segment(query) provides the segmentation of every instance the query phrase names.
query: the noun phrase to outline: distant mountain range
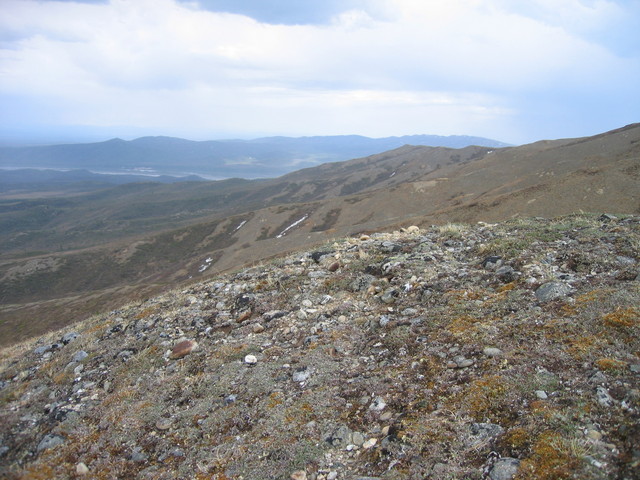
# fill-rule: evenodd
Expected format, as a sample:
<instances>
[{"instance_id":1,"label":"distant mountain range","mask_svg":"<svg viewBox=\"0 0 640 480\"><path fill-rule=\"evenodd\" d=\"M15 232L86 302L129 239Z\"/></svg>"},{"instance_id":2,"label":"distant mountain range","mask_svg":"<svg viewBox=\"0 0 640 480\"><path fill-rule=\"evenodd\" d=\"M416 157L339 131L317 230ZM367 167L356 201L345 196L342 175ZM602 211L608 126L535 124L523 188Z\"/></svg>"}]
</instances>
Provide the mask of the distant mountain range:
<instances>
[{"instance_id":1,"label":"distant mountain range","mask_svg":"<svg viewBox=\"0 0 640 480\"><path fill-rule=\"evenodd\" d=\"M0 147L0 168L80 169L104 173L151 174L176 176L197 175L218 179L235 177L246 178L260 178L275 177L305 167L371 155L410 144L459 148L474 145L496 148L508 146L504 143L480 137L456 136L416 135L397 137L375 138L353 135L340 136L286 137L268 137L251 140L194 141L169 137L144 137L129 141L113 139L106 142L22 147Z\"/></svg>"}]
</instances>

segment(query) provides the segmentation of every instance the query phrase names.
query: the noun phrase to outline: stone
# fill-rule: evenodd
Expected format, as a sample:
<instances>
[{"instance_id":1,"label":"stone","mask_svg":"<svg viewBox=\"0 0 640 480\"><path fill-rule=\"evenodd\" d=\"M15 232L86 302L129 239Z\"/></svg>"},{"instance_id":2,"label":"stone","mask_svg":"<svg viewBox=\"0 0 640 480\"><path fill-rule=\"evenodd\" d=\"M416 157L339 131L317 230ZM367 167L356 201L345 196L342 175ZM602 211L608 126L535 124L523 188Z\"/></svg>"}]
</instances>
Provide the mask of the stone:
<instances>
[{"instance_id":1,"label":"stone","mask_svg":"<svg viewBox=\"0 0 640 480\"><path fill-rule=\"evenodd\" d=\"M599 386L596 390L596 397L599 404L604 407L609 407L613 405L614 401L608 391L605 387Z\"/></svg>"},{"instance_id":2,"label":"stone","mask_svg":"<svg viewBox=\"0 0 640 480\"><path fill-rule=\"evenodd\" d=\"M310 377L311 373L310 369L306 367L301 367L303 368L298 369L293 373L292 378L294 382L300 382L298 383L305 382Z\"/></svg>"},{"instance_id":3,"label":"stone","mask_svg":"<svg viewBox=\"0 0 640 480\"><path fill-rule=\"evenodd\" d=\"M520 460L513 458L508 457L504 457L497 460L491 469L488 477L492 480L512 480L517 473L520 465Z\"/></svg>"},{"instance_id":4,"label":"stone","mask_svg":"<svg viewBox=\"0 0 640 480\"><path fill-rule=\"evenodd\" d=\"M498 348L492 347L485 347L483 350L483 354L488 357L496 357L502 355L503 351Z\"/></svg>"},{"instance_id":5,"label":"stone","mask_svg":"<svg viewBox=\"0 0 640 480\"><path fill-rule=\"evenodd\" d=\"M75 332L69 332L63 336L61 340L64 345L66 345L75 339L79 337L79 334Z\"/></svg>"},{"instance_id":6,"label":"stone","mask_svg":"<svg viewBox=\"0 0 640 480\"><path fill-rule=\"evenodd\" d=\"M488 257L487 257L482 261L482 265L485 269L490 270L494 270L494 271L502 265L502 257L498 256L490 256Z\"/></svg>"},{"instance_id":7,"label":"stone","mask_svg":"<svg viewBox=\"0 0 640 480\"><path fill-rule=\"evenodd\" d=\"M265 331L265 327L259 323L255 323L257 324L253 324L252 329L253 333L257 334Z\"/></svg>"},{"instance_id":8,"label":"stone","mask_svg":"<svg viewBox=\"0 0 640 480\"><path fill-rule=\"evenodd\" d=\"M406 233L419 233L420 230L418 226L414 225L411 225L405 229Z\"/></svg>"},{"instance_id":9,"label":"stone","mask_svg":"<svg viewBox=\"0 0 640 480\"><path fill-rule=\"evenodd\" d=\"M135 447L132 452L130 456L130 460L134 462L141 463L146 462L148 459L148 455L143 451L141 447Z\"/></svg>"},{"instance_id":10,"label":"stone","mask_svg":"<svg viewBox=\"0 0 640 480\"><path fill-rule=\"evenodd\" d=\"M338 262L333 262L328 268L329 271L332 272L336 272L340 267L340 263Z\"/></svg>"},{"instance_id":11,"label":"stone","mask_svg":"<svg viewBox=\"0 0 640 480\"><path fill-rule=\"evenodd\" d=\"M382 411L386 406L387 405L383 398L379 397L378 397L374 399L374 400L369 406L369 410L376 411Z\"/></svg>"},{"instance_id":12,"label":"stone","mask_svg":"<svg viewBox=\"0 0 640 480\"><path fill-rule=\"evenodd\" d=\"M548 396L546 392L541 390L537 390L536 392L535 390L535 394L538 399L545 400L549 397Z\"/></svg>"},{"instance_id":13,"label":"stone","mask_svg":"<svg viewBox=\"0 0 640 480\"><path fill-rule=\"evenodd\" d=\"M599 431L593 429L589 429L586 433L587 437L592 440L597 441L601 440L603 436Z\"/></svg>"},{"instance_id":14,"label":"stone","mask_svg":"<svg viewBox=\"0 0 640 480\"><path fill-rule=\"evenodd\" d=\"M472 447L476 448L485 444L491 443L498 437L504 433L504 428L499 425L490 423L472 423L470 427L471 439L470 443Z\"/></svg>"},{"instance_id":15,"label":"stone","mask_svg":"<svg viewBox=\"0 0 640 480\"><path fill-rule=\"evenodd\" d=\"M307 475L306 471L300 470L294 472L290 475L290 479L293 480L307 480Z\"/></svg>"},{"instance_id":16,"label":"stone","mask_svg":"<svg viewBox=\"0 0 640 480\"><path fill-rule=\"evenodd\" d=\"M80 350L73 355L72 360L74 362L80 362L86 358L88 357L88 353L86 351L82 350Z\"/></svg>"},{"instance_id":17,"label":"stone","mask_svg":"<svg viewBox=\"0 0 640 480\"><path fill-rule=\"evenodd\" d=\"M198 345L196 341L192 340L184 340L175 345L172 350L170 356L171 359L179 359L184 357L188 355L197 349Z\"/></svg>"},{"instance_id":18,"label":"stone","mask_svg":"<svg viewBox=\"0 0 640 480\"><path fill-rule=\"evenodd\" d=\"M65 439L62 437L57 435L53 435L47 434L43 438L39 443L37 447L37 451L40 452L44 450L55 448L55 447L64 443Z\"/></svg>"},{"instance_id":19,"label":"stone","mask_svg":"<svg viewBox=\"0 0 640 480\"><path fill-rule=\"evenodd\" d=\"M370 449L374 447L377 444L378 440L377 438L371 438L362 444L362 448L366 450L366 449Z\"/></svg>"},{"instance_id":20,"label":"stone","mask_svg":"<svg viewBox=\"0 0 640 480\"><path fill-rule=\"evenodd\" d=\"M82 476L86 475L89 473L89 469L86 465L85 463L81 462L76 465L76 473L77 475Z\"/></svg>"},{"instance_id":21,"label":"stone","mask_svg":"<svg viewBox=\"0 0 640 480\"><path fill-rule=\"evenodd\" d=\"M351 437L351 443L352 443L357 446L361 446L364 444L365 440L364 436L362 433L358 432L353 432L352 436Z\"/></svg>"},{"instance_id":22,"label":"stone","mask_svg":"<svg viewBox=\"0 0 640 480\"><path fill-rule=\"evenodd\" d=\"M37 355L41 355L52 350L53 348L53 344L48 344L50 345L46 345L40 346L34 349L33 353Z\"/></svg>"},{"instance_id":23,"label":"stone","mask_svg":"<svg viewBox=\"0 0 640 480\"><path fill-rule=\"evenodd\" d=\"M547 282L539 287L535 292L535 295L538 300L542 302L546 302L567 296L571 291L571 287L565 284L557 282Z\"/></svg>"},{"instance_id":24,"label":"stone","mask_svg":"<svg viewBox=\"0 0 640 480\"><path fill-rule=\"evenodd\" d=\"M156 421L155 426L158 430L164 431L170 429L172 424L172 423L171 419L165 418L161 418Z\"/></svg>"},{"instance_id":25,"label":"stone","mask_svg":"<svg viewBox=\"0 0 640 480\"><path fill-rule=\"evenodd\" d=\"M249 365L253 365L257 364L258 360L257 359L254 355L249 354L244 357L244 363Z\"/></svg>"}]
</instances>

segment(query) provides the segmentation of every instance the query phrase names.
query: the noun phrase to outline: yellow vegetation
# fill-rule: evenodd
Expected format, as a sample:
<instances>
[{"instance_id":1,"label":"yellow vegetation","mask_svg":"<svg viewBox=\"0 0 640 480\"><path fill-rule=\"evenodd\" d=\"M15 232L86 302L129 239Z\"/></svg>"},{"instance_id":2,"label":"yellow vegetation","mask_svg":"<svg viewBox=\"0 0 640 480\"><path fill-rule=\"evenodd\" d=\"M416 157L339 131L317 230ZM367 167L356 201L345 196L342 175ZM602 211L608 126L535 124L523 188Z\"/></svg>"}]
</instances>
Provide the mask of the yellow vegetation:
<instances>
[{"instance_id":1,"label":"yellow vegetation","mask_svg":"<svg viewBox=\"0 0 640 480\"><path fill-rule=\"evenodd\" d=\"M605 325L619 328L622 327L631 327L638 324L640 320L640 315L635 308L630 307L626 309L621 309L619 308L612 312L603 316L603 320Z\"/></svg>"}]
</instances>

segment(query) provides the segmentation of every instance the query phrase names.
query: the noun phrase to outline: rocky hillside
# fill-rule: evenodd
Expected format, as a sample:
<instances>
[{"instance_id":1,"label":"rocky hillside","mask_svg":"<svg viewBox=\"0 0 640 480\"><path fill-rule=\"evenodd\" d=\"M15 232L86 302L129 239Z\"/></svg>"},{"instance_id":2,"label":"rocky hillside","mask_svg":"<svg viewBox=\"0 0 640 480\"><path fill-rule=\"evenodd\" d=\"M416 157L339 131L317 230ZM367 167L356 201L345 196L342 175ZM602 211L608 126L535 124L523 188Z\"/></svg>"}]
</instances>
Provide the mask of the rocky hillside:
<instances>
[{"instance_id":1,"label":"rocky hillside","mask_svg":"<svg viewBox=\"0 0 640 480\"><path fill-rule=\"evenodd\" d=\"M0 199L0 346L27 338L156 293L292 251L307 250L332 239L367 232L392 230L402 226L455 222L500 221L516 217L555 216L581 211L596 212L611 210L628 214L640 214L640 123L591 137L539 142L526 146L495 149L474 146L461 149L407 146L378 155L301 170L276 179L249 182L241 180L189 184L131 184L86 195L46 199Z\"/></svg>"},{"instance_id":2,"label":"rocky hillside","mask_svg":"<svg viewBox=\"0 0 640 480\"><path fill-rule=\"evenodd\" d=\"M640 471L640 292L640 216L573 215L551 219L512 220L499 224L457 224L354 236L229 274L121 308L29 342L3 349L0 357L0 477L11 479L307 479L311 480L400 479L635 479Z\"/></svg>"}]
</instances>

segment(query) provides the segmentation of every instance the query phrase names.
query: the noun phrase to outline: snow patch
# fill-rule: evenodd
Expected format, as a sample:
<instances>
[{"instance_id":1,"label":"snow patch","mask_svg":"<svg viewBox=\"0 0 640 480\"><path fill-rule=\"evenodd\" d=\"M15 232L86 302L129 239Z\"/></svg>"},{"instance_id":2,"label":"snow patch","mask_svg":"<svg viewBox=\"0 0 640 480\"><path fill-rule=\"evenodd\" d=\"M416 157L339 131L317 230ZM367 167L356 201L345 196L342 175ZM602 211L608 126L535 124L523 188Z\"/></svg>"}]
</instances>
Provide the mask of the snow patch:
<instances>
[{"instance_id":1,"label":"snow patch","mask_svg":"<svg viewBox=\"0 0 640 480\"><path fill-rule=\"evenodd\" d=\"M310 215L306 214L304 216L286 228L279 234L275 238L280 238L284 236L285 236L288 231L307 219Z\"/></svg>"},{"instance_id":2,"label":"snow patch","mask_svg":"<svg viewBox=\"0 0 640 480\"><path fill-rule=\"evenodd\" d=\"M235 228L234 232L238 231L238 230L244 226L247 222L248 221L244 220Z\"/></svg>"}]
</instances>

